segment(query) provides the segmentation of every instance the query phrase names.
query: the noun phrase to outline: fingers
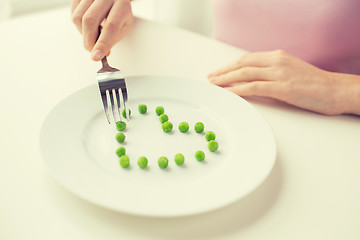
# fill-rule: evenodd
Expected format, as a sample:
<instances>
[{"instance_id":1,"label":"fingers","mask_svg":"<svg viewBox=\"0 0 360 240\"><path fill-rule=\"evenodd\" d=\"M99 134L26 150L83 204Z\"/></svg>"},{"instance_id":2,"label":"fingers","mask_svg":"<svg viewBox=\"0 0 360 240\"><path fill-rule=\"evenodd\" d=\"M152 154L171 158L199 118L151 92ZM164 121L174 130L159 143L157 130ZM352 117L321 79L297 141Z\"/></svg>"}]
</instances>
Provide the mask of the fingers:
<instances>
[{"instance_id":1,"label":"fingers","mask_svg":"<svg viewBox=\"0 0 360 240\"><path fill-rule=\"evenodd\" d=\"M244 54L241 58L234 61L224 66L209 74L208 77L210 80L213 77L221 75L235 70L241 68L241 63L240 65L241 60L244 56Z\"/></svg>"},{"instance_id":2,"label":"fingers","mask_svg":"<svg viewBox=\"0 0 360 240\"><path fill-rule=\"evenodd\" d=\"M82 0L73 0L71 3L71 14L73 14L76 8L80 2Z\"/></svg>"},{"instance_id":3,"label":"fingers","mask_svg":"<svg viewBox=\"0 0 360 240\"><path fill-rule=\"evenodd\" d=\"M97 39L99 34L99 30L98 29L101 23L106 17L111 8L113 3L112 1L104 0L97 0L93 2L93 3L88 9L84 15L82 21L82 32L84 44L84 46L87 50L91 51L93 48Z\"/></svg>"},{"instance_id":4,"label":"fingers","mask_svg":"<svg viewBox=\"0 0 360 240\"><path fill-rule=\"evenodd\" d=\"M235 83L244 82L256 81L260 80L261 81L272 80L272 73L270 68L264 67L245 67L229 72L215 77L213 77L209 80L214 84L221 86L228 86Z\"/></svg>"},{"instance_id":5,"label":"fingers","mask_svg":"<svg viewBox=\"0 0 360 240\"><path fill-rule=\"evenodd\" d=\"M71 5L72 19L74 23L83 36L84 46L87 50L91 51L91 58L96 61L100 60L106 55L108 56L113 45L119 41L128 31L132 25L133 19L130 1L128 0L73 0ZM99 35L98 29L101 24L103 26L101 34Z\"/></svg>"},{"instance_id":6,"label":"fingers","mask_svg":"<svg viewBox=\"0 0 360 240\"><path fill-rule=\"evenodd\" d=\"M209 75L208 77L210 78L214 76L218 76L237 69L244 67L252 66L253 67L267 67L271 65L272 63L273 58L272 56L274 52L256 52L252 53L247 53L243 55L238 59L225 66L224 66L210 74Z\"/></svg>"},{"instance_id":7,"label":"fingers","mask_svg":"<svg viewBox=\"0 0 360 240\"><path fill-rule=\"evenodd\" d=\"M74 0L72 3L72 8L74 8L72 11L72 20L75 25L80 32L81 34L82 32L82 25L83 17L85 13L92 4L94 0Z\"/></svg>"},{"instance_id":8,"label":"fingers","mask_svg":"<svg viewBox=\"0 0 360 240\"><path fill-rule=\"evenodd\" d=\"M278 91L276 83L272 82L251 82L247 83L239 84L230 88L230 91L240 96L258 96L265 97L278 98L279 94L277 94Z\"/></svg>"},{"instance_id":9,"label":"fingers","mask_svg":"<svg viewBox=\"0 0 360 240\"><path fill-rule=\"evenodd\" d=\"M92 51L91 57L94 61L98 61L109 52L113 45L123 38L131 27L133 21L131 11L131 6L129 1L117 1L112 7L103 26L102 31Z\"/></svg>"}]
</instances>

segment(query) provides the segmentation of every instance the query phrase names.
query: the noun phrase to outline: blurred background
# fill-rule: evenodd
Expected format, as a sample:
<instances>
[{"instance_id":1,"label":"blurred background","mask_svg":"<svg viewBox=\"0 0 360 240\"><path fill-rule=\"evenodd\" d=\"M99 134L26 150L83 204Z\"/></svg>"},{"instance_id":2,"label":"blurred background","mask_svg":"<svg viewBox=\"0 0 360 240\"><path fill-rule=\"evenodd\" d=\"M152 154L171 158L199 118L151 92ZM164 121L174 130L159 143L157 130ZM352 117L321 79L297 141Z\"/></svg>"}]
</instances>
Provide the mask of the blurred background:
<instances>
[{"instance_id":1,"label":"blurred background","mask_svg":"<svg viewBox=\"0 0 360 240\"><path fill-rule=\"evenodd\" d=\"M134 15L145 19L160 22L166 24L183 28L205 35L210 36L211 34L212 22L211 15L211 0L133 0L132 5ZM10 18L15 18L27 14L59 8L69 7L72 0L0 0L0 21L5 21Z\"/></svg>"}]
</instances>

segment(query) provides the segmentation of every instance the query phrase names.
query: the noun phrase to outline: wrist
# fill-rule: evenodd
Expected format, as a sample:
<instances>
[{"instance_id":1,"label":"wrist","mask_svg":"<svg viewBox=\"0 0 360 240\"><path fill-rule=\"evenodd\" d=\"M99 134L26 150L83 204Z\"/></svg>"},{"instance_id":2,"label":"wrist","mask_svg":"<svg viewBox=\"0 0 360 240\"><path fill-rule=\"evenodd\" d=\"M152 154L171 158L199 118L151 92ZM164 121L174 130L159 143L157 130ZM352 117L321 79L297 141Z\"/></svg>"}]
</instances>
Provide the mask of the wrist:
<instances>
[{"instance_id":1,"label":"wrist","mask_svg":"<svg viewBox=\"0 0 360 240\"><path fill-rule=\"evenodd\" d=\"M360 76L351 74L334 73L334 75L335 79L338 84L338 93L337 95L338 101L340 108L340 114L353 114L360 115Z\"/></svg>"}]
</instances>

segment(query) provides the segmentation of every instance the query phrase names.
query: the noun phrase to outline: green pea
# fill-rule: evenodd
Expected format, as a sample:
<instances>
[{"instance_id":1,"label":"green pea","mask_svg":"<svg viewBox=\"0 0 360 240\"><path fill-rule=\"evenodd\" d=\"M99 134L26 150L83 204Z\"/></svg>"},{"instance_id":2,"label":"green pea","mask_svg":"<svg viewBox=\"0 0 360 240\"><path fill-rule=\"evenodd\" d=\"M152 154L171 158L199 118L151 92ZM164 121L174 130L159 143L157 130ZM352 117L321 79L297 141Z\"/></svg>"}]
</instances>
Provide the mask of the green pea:
<instances>
[{"instance_id":1,"label":"green pea","mask_svg":"<svg viewBox=\"0 0 360 240\"><path fill-rule=\"evenodd\" d=\"M172 130L173 126L174 125L170 122L165 122L162 124L162 128L164 132L170 132Z\"/></svg>"},{"instance_id":2,"label":"green pea","mask_svg":"<svg viewBox=\"0 0 360 240\"><path fill-rule=\"evenodd\" d=\"M207 133L206 131L205 137L207 141L215 140L216 137L214 132L212 131L208 131Z\"/></svg>"},{"instance_id":3,"label":"green pea","mask_svg":"<svg viewBox=\"0 0 360 240\"><path fill-rule=\"evenodd\" d=\"M160 122L163 123L168 121L169 119L167 115L165 114L161 114L159 117Z\"/></svg>"},{"instance_id":4,"label":"green pea","mask_svg":"<svg viewBox=\"0 0 360 240\"><path fill-rule=\"evenodd\" d=\"M126 118L126 114L125 109L123 109L122 114L123 117ZM129 108L128 113L129 118L131 115L131 111Z\"/></svg>"},{"instance_id":5,"label":"green pea","mask_svg":"<svg viewBox=\"0 0 360 240\"><path fill-rule=\"evenodd\" d=\"M200 151L195 152L195 158L199 161L203 161L205 158L205 153L203 151L199 150Z\"/></svg>"},{"instance_id":6,"label":"green pea","mask_svg":"<svg viewBox=\"0 0 360 240\"><path fill-rule=\"evenodd\" d=\"M118 133L117 133L115 137L118 142L120 143L124 142L126 137L125 137L124 133L120 132Z\"/></svg>"},{"instance_id":7,"label":"green pea","mask_svg":"<svg viewBox=\"0 0 360 240\"><path fill-rule=\"evenodd\" d=\"M140 104L138 107L139 113L144 114L147 112L147 106L144 104Z\"/></svg>"},{"instance_id":8,"label":"green pea","mask_svg":"<svg viewBox=\"0 0 360 240\"><path fill-rule=\"evenodd\" d=\"M129 167L130 163L130 160L128 156L126 155L124 155L120 157L119 162L121 167L125 168Z\"/></svg>"},{"instance_id":9,"label":"green pea","mask_svg":"<svg viewBox=\"0 0 360 240\"><path fill-rule=\"evenodd\" d=\"M155 109L157 115L160 116L162 114L164 114L164 107L160 106L156 107L156 111Z\"/></svg>"},{"instance_id":10,"label":"green pea","mask_svg":"<svg viewBox=\"0 0 360 240\"><path fill-rule=\"evenodd\" d=\"M184 159L185 161L184 155L180 153L179 153L177 154L176 154L174 159L176 164L179 165L179 166L184 164Z\"/></svg>"},{"instance_id":11,"label":"green pea","mask_svg":"<svg viewBox=\"0 0 360 240\"><path fill-rule=\"evenodd\" d=\"M180 131L181 132L185 133L186 132L189 130L189 124L186 122L182 122L178 125L180 126L178 127Z\"/></svg>"},{"instance_id":12,"label":"green pea","mask_svg":"<svg viewBox=\"0 0 360 240\"><path fill-rule=\"evenodd\" d=\"M163 156L158 159L158 164L161 169L162 167L162 169L167 167L168 165L168 158L167 158Z\"/></svg>"},{"instance_id":13,"label":"green pea","mask_svg":"<svg viewBox=\"0 0 360 240\"><path fill-rule=\"evenodd\" d=\"M147 167L148 161L148 159L146 157L142 156L140 158L139 156L137 163L139 167L143 169Z\"/></svg>"},{"instance_id":14,"label":"green pea","mask_svg":"<svg viewBox=\"0 0 360 240\"><path fill-rule=\"evenodd\" d=\"M202 133L204 130L204 124L201 122L197 122L194 127L195 131L198 133Z\"/></svg>"},{"instance_id":15,"label":"green pea","mask_svg":"<svg viewBox=\"0 0 360 240\"><path fill-rule=\"evenodd\" d=\"M117 121L116 124L116 128L118 131L122 131L126 129L126 123L122 121Z\"/></svg>"},{"instance_id":16,"label":"green pea","mask_svg":"<svg viewBox=\"0 0 360 240\"><path fill-rule=\"evenodd\" d=\"M216 141L212 140L210 140L208 144L208 149L212 152L213 152L217 151L218 147L218 143Z\"/></svg>"},{"instance_id":17,"label":"green pea","mask_svg":"<svg viewBox=\"0 0 360 240\"><path fill-rule=\"evenodd\" d=\"M126 149L124 147L121 147L117 148L116 152L115 150L116 155L118 155L120 157L126 154Z\"/></svg>"}]
</instances>

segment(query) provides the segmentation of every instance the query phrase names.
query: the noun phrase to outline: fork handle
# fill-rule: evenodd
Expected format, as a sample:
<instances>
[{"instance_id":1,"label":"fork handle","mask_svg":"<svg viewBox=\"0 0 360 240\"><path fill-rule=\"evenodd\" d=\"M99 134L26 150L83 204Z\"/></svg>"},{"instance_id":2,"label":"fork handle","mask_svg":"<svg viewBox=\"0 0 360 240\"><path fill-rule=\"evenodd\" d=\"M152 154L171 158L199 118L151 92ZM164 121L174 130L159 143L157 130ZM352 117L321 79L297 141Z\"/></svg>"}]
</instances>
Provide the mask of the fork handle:
<instances>
[{"instance_id":1,"label":"fork handle","mask_svg":"<svg viewBox=\"0 0 360 240\"><path fill-rule=\"evenodd\" d=\"M108 68L111 66L108 65L107 58L105 55L101 60L103 68Z\"/></svg>"},{"instance_id":2,"label":"fork handle","mask_svg":"<svg viewBox=\"0 0 360 240\"><path fill-rule=\"evenodd\" d=\"M103 68L109 68L109 67L106 56L104 56L101 60ZM96 39L96 41L98 40L101 33L102 26L100 24L98 27L98 35Z\"/></svg>"},{"instance_id":3,"label":"fork handle","mask_svg":"<svg viewBox=\"0 0 360 240\"><path fill-rule=\"evenodd\" d=\"M101 33L102 27L100 24L98 27L98 35L95 42L97 42L97 40L98 40Z\"/></svg>"}]
</instances>

